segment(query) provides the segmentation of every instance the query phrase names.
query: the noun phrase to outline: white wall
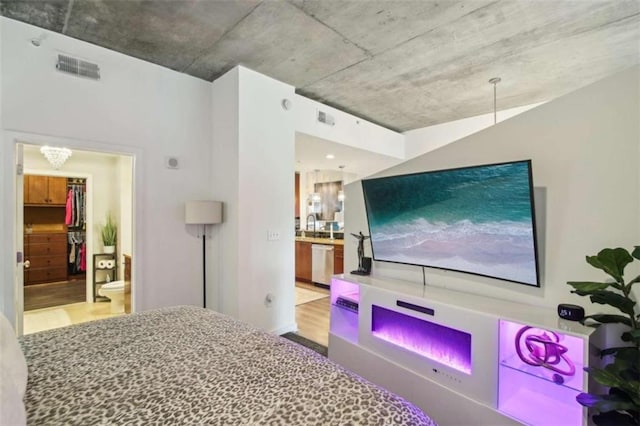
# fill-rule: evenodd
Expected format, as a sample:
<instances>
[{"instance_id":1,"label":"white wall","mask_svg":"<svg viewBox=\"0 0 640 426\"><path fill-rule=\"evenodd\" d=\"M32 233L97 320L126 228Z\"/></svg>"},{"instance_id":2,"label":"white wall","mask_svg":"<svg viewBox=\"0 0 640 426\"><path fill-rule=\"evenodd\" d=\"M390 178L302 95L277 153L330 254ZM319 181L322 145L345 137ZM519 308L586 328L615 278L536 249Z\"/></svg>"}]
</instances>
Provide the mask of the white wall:
<instances>
[{"instance_id":1,"label":"white wall","mask_svg":"<svg viewBox=\"0 0 640 426\"><path fill-rule=\"evenodd\" d=\"M210 83L48 31L1 17L2 61L1 87L2 141L0 145L2 201L3 206L15 206L13 166L16 139L55 139L71 148L130 154L135 157L134 206L136 210L134 268L134 310L140 310L175 304L201 304L201 253L198 239L187 230L184 224L184 204L186 200L211 198L211 100ZM0 222L5 230L0 243L1 271L0 309L13 319L13 298L15 213L10 208L0 210ZM99 82L66 75L55 71L56 52L64 52L99 64L102 77ZM163 166L166 155L180 158L180 169L171 171ZM33 47L28 40L45 32L47 37L39 48Z\"/></svg>"},{"instance_id":2,"label":"white wall","mask_svg":"<svg viewBox=\"0 0 640 426\"><path fill-rule=\"evenodd\" d=\"M132 220L134 216L133 205L133 158L129 156L119 156L117 160L118 179L117 183L118 193L119 219L118 240L118 250L120 255L125 254L131 256L133 249L133 224ZM119 277L124 280L124 268L119 268Z\"/></svg>"},{"instance_id":3,"label":"white wall","mask_svg":"<svg viewBox=\"0 0 640 426\"><path fill-rule=\"evenodd\" d=\"M489 113L422 128L404 132L405 140L406 159L410 159L426 153L433 150L494 125L494 113ZM544 102L504 110L496 112L496 122L501 122L543 104Z\"/></svg>"},{"instance_id":4,"label":"white wall","mask_svg":"<svg viewBox=\"0 0 640 426\"><path fill-rule=\"evenodd\" d=\"M234 284L238 282L240 263L243 257L239 250L239 239L241 223L239 216L239 189L240 175L238 171L239 159L239 130L240 126L239 115L239 78L240 68L234 68L212 83L212 130L214 143L211 161L214 182L224 182L224 185L215 185L214 198L223 202L223 224L214 227L212 237L214 243L212 247L214 259L220 259L213 266L207 288L207 305L219 311L235 317L239 316L239 286Z\"/></svg>"},{"instance_id":5,"label":"white wall","mask_svg":"<svg viewBox=\"0 0 640 426\"><path fill-rule=\"evenodd\" d=\"M294 203L294 170L295 118L293 112L280 107L283 99L293 99L295 88L242 67L237 67L213 83L213 130L216 149L213 159L215 195L227 204L227 220L219 228L222 257L221 273L222 299L218 301L223 311L269 331L280 333L295 330L294 275L294 219L292 214ZM270 230L280 235L278 239L269 241L266 236ZM271 297L271 303L266 302L267 295Z\"/></svg>"},{"instance_id":6,"label":"white wall","mask_svg":"<svg viewBox=\"0 0 640 426\"><path fill-rule=\"evenodd\" d=\"M589 303L587 299L570 294L570 288L565 282L572 280L604 280L606 276L588 265L583 258L607 247L624 247L631 250L640 240L640 181L638 163L640 152L640 68L636 67L545 104L513 118L380 173L376 177L532 158L534 185L546 189L546 216L544 280L540 289L465 274L427 269L427 284L537 305L554 306L561 302L576 303L585 306ZM350 201L350 208L346 210L346 232L368 231L360 182L347 185L346 195ZM378 276L406 279L422 285L421 268L374 262L373 273ZM355 238L346 238L345 243L345 270L355 269L357 265ZM602 305L588 305L587 313L605 310ZM638 274L636 266L628 269L630 278ZM370 245L366 244L366 253L370 255Z\"/></svg>"},{"instance_id":7,"label":"white wall","mask_svg":"<svg viewBox=\"0 0 640 426\"><path fill-rule=\"evenodd\" d=\"M6 207L0 210L0 279L3 284L0 288L0 309L14 326L21 329L22 325L22 321L16 323L16 317L14 307L17 298L22 302L23 298L18 295L11 289L6 288L14 282L17 272L14 267L15 261L12 255L14 247L17 243L15 241L15 236L16 230L10 226L16 213L11 214ZM6 204L6 200L15 199L15 180L13 185L9 185L6 174L2 173L2 180L3 184L0 184L0 200L3 206L7 207L13 204ZM0 132L0 170L4 170L12 175L16 172L10 157L3 148L5 145L5 138L3 132ZM0 19L0 82L4 80L3 61L4 61L2 28L4 21ZM0 129L4 128L3 121L3 106L4 102L3 93L3 84L0 84Z\"/></svg>"},{"instance_id":8,"label":"white wall","mask_svg":"<svg viewBox=\"0 0 640 426\"><path fill-rule=\"evenodd\" d=\"M390 130L357 117L299 95L295 95L292 109L295 115L296 131L356 148L364 149L376 153L402 159L406 158L404 136L400 133ZM335 125L329 125L319 122L317 116L318 110L326 112L335 118Z\"/></svg>"}]
</instances>

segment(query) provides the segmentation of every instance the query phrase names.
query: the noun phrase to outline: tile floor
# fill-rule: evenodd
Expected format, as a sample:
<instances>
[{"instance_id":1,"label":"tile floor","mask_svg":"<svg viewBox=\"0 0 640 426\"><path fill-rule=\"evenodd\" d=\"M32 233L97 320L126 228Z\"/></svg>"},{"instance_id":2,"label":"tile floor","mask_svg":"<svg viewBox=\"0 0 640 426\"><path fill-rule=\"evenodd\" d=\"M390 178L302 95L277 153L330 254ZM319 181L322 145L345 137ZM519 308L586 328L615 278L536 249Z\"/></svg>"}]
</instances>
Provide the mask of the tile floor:
<instances>
[{"instance_id":1,"label":"tile floor","mask_svg":"<svg viewBox=\"0 0 640 426\"><path fill-rule=\"evenodd\" d=\"M100 319L113 317L126 314L112 314L110 311L110 302L102 302L92 303L82 302L77 303L27 311L24 314L24 323L23 330L25 335L37 332Z\"/></svg>"}]
</instances>

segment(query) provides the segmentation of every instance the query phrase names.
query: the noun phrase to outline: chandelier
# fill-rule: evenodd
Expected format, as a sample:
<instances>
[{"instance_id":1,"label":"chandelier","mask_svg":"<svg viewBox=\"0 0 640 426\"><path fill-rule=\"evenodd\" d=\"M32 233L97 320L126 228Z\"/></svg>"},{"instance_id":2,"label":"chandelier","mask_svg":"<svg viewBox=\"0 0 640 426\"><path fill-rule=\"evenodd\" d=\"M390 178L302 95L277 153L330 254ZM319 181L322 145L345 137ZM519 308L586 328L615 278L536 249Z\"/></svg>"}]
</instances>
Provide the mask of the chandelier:
<instances>
[{"instance_id":1,"label":"chandelier","mask_svg":"<svg viewBox=\"0 0 640 426\"><path fill-rule=\"evenodd\" d=\"M67 148L54 147L48 146L44 146L40 148L40 152L44 155L51 165L55 170L59 169L72 154L71 150Z\"/></svg>"}]
</instances>

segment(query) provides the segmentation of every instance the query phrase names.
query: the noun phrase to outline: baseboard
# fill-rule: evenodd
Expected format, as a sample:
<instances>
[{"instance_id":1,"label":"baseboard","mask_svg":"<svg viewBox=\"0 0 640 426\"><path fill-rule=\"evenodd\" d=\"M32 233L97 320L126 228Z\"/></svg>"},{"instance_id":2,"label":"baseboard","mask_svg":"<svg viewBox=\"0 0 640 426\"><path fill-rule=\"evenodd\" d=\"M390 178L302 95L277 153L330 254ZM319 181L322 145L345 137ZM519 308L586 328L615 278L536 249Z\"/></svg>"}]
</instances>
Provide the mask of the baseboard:
<instances>
[{"instance_id":1,"label":"baseboard","mask_svg":"<svg viewBox=\"0 0 640 426\"><path fill-rule=\"evenodd\" d=\"M297 323L295 322L290 324L289 324L279 328L271 330L268 331L273 334L280 335L284 334L288 332L294 332L294 333L298 331Z\"/></svg>"}]
</instances>

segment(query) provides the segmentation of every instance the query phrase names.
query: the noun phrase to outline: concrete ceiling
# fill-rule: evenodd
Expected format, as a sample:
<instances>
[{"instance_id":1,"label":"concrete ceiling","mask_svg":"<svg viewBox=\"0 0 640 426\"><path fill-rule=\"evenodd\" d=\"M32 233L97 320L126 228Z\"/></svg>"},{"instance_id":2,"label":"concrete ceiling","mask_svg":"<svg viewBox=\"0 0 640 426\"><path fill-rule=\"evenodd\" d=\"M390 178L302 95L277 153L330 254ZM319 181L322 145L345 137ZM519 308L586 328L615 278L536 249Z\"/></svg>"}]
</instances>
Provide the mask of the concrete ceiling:
<instances>
[{"instance_id":1,"label":"concrete ceiling","mask_svg":"<svg viewBox=\"0 0 640 426\"><path fill-rule=\"evenodd\" d=\"M60 33L210 81L239 64L295 86L298 93L395 130L404 131L491 112L493 108L493 87L487 80L498 75L503 79L497 88L498 110L550 100L640 62L640 0L438 0L35 0L0 0L1 15ZM399 160L298 134L296 144L296 170L338 170L338 165L346 165L344 170L362 177L393 165ZM329 152L337 157L331 161L324 157Z\"/></svg>"},{"instance_id":2,"label":"concrete ceiling","mask_svg":"<svg viewBox=\"0 0 640 426\"><path fill-rule=\"evenodd\" d=\"M299 93L395 130L404 131L490 112L493 108L493 86L488 83L489 78L500 76L502 80L497 89L499 110L552 99L640 62L640 0L465 0L303 0L0 0L0 13L4 16L54 31L210 81L239 64L295 86Z\"/></svg>"}]
</instances>

